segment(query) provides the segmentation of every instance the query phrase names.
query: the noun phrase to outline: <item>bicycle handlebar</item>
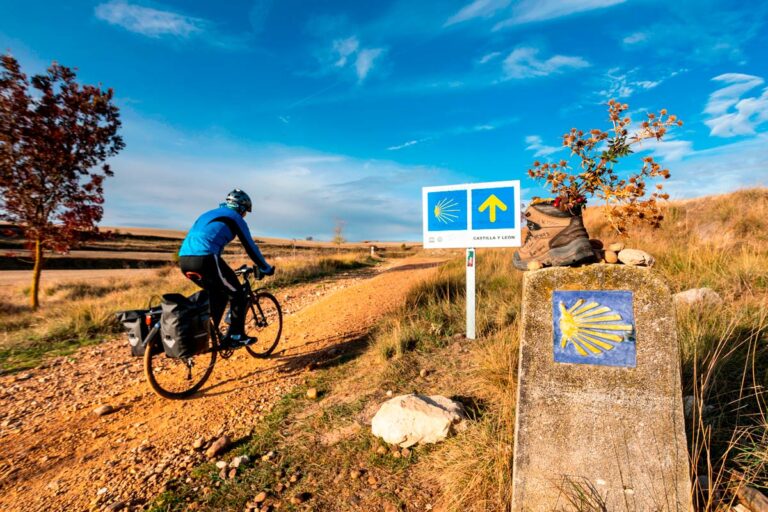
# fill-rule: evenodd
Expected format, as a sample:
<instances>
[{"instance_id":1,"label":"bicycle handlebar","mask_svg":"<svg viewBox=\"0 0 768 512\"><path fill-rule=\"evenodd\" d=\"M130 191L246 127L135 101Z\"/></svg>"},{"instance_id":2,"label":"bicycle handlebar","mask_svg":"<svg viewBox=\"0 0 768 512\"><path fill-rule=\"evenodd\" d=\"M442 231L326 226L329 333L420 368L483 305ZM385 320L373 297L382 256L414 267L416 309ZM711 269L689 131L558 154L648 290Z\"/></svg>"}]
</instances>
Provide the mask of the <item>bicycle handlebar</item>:
<instances>
[{"instance_id":1,"label":"bicycle handlebar","mask_svg":"<svg viewBox=\"0 0 768 512\"><path fill-rule=\"evenodd\" d=\"M243 265L234 271L237 276L242 275L246 278L251 274L253 274L256 280L262 280L266 275L256 267Z\"/></svg>"}]
</instances>

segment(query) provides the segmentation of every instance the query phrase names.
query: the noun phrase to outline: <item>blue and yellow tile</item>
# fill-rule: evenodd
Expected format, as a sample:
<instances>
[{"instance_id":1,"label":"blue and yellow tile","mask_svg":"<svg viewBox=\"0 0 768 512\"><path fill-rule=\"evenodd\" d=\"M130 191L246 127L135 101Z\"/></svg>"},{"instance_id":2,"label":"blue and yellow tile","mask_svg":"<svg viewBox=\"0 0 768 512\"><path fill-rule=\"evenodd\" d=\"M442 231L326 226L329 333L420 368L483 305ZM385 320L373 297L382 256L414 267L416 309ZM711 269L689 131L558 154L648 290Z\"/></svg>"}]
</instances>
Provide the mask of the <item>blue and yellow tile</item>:
<instances>
[{"instance_id":1,"label":"blue and yellow tile","mask_svg":"<svg viewBox=\"0 0 768 512\"><path fill-rule=\"evenodd\" d=\"M636 350L635 329L632 292L626 291L584 290L572 291L555 290L552 296L554 344L554 361L562 363L588 364L608 366L636 367Z\"/></svg>"}]
</instances>

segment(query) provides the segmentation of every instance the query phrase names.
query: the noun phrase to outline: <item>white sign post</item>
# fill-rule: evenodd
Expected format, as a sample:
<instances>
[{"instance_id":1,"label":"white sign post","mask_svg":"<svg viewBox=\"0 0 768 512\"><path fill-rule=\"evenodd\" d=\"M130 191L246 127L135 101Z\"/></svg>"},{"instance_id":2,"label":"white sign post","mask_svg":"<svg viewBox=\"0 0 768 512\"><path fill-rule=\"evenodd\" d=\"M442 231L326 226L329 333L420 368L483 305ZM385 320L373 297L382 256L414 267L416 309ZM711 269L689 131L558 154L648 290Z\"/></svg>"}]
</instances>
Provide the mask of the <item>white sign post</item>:
<instances>
[{"instance_id":1,"label":"white sign post","mask_svg":"<svg viewBox=\"0 0 768 512\"><path fill-rule=\"evenodd\" d=\"M475 340L475 287L476 247L519 247L521 243L520 208L520 181L506 181L422 188L423 210L423 244L425 249L444 248L466 248L466 294L467 318L466 337Z\"/></svg>"}]
</instances>

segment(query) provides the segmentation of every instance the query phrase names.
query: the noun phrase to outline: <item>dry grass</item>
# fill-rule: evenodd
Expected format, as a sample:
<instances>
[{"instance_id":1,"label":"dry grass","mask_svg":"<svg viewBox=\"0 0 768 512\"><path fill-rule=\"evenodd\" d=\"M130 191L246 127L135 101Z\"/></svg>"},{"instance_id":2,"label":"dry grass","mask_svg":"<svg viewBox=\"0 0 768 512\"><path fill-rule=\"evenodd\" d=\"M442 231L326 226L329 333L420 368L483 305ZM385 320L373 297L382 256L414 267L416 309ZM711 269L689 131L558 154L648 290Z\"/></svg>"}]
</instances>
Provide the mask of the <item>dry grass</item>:
<instances>
[{"instance_id":1,"label":"dry grass","mask_svg":"<svg viewBox=\"0 0 768 512\"><path fill-rule=\"evenodd\" d=\"M686 418L697 510L728 510L735 499L735 485L745 483L765 491L768 487L768 421L766 417L765 389L768 383L768 189L755 189L717 197L671 204L666 210L667 222L657 231L642 229L625 241L628 246L649 250L657 259L656 269L669 281L673 293L695 287L711 287L725 299L721 307L679 309L677 313L685 401L692 406ZM487 404L485 412L471 428L436 450L422 469L422 475L436 475L442 489L442 506L447 510L477 511L508 510L511 503L512 455L518 341L515 323L506 328L481 330L485 337L472 355L473 368L464 384ZM481 280L510 287L519 298L520 275L511 268L511 254L491 255L492 265L482 259L486 254L480 251L478 269ZM513 319L519 306L498 290L488 294L480 283L477 288L484 291L486 304L495 304L489 313ZM592 236L607 243L618 241L594 208L586 213L586 221ZM445 282L461 291L463 269L457 265L446 269L435 289L446 289ZM425 314L412 314L406 321L406 331L439 311L451 310L452 306L436 301ZM451 317L455 323L442 327L445 332L462 328L464 317L457 313ZM402 338L390 333L382 343L389 345ZM587 498L572 506L591 509ZM463 301L456 301L455 307L463 314ZM447 293L434 295L448 301Z\"/></svg>"},{"instance_id":2,"label":"dry grass","mask_svg":"<svg viewBox=\"0 0 768 512\"><path fill-rule=\"evenodd\" d=\"M100 342L106 337L122 330L115 317L116 311L146 308L150 302L158 305L161 294L173 292L190 294L198 289L194 284L182 276L174 266L168 266L151 272L150 277L111 279L98 281L58 283L46 287L43 274L43 304L40 310L35 312L22 305L27 303L26 290L17 290L0 302L0 368L5 372L37 366L46 356L69 354L80 345ZM279 272L262 284L272 287L279 287L314 280L376 263L367 256L352 253L326 257L314 256L307 258L279 258L274 260Z\"/></svg>"}]
</instances>

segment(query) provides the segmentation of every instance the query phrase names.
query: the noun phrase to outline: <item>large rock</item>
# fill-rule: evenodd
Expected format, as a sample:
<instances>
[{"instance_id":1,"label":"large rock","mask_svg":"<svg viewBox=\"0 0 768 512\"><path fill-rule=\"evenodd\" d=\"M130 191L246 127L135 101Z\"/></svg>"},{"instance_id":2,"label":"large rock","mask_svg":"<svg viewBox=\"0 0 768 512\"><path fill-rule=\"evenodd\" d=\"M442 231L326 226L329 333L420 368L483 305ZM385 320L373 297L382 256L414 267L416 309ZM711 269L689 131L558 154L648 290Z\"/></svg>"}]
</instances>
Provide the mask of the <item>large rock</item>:
<instances>
[{"instance_id":1,"label":"large rock","mask_svg":"<svg viewBox=\"0 0 768 512\"><path fill-rule=\"evenodd\" d=\"M691 493L679 369L679 353L672 299L667 285L652 271L635 267L603 264L574 268L557 267L525 274L524 278L513 479L513 511L561 510L580 495L590 496L591 503L603 502L604 510L687 512L691 510Z\"/></svg>"},{"instance_id":2,"label":"large rock","mask_svg":"<svg viewBox=\"0 0 768 512\"><path fill-rule=\"evenodd\" d=\"M699 306L716 306L722 304L723 301L719 294L710 288L705 287L686 290L678 293L674 295L674 301L676 305Z\"/></svg>"},{"instance_id":3,"label":"large rock","mask_svg":"<svg viewBox=\"0 0 768 512\"><path fill-rule=\"evenodd\" d=\"M451 431L452 426L460 422L466 416L462 405L442 396L427 396L410 394L395 397L384 403L372 419L372 433L390 444L396 444L406 448L419 443L436 443L446 438Z\"/></svg>"}]
</instances>

